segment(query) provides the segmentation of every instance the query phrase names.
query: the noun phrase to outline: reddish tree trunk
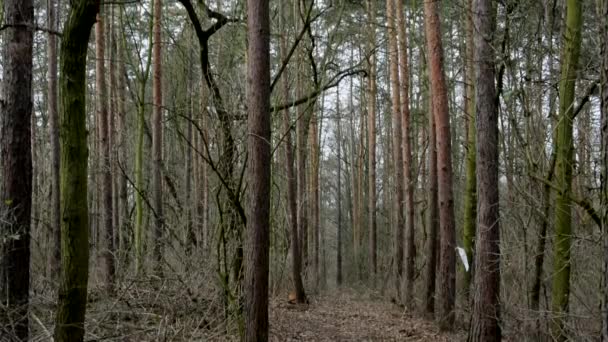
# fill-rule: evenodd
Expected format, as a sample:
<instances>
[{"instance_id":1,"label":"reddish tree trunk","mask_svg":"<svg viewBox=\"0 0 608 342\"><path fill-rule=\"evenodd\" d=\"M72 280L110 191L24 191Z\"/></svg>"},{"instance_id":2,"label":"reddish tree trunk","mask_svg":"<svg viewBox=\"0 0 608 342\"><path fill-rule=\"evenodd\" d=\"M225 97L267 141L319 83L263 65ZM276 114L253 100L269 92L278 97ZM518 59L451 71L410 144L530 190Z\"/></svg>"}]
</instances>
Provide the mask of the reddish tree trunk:
<instances>
[{"instance_id":1,"label":"reddish tree trunk","mask_svg":"<svg viewBox=\"0 0 608 342\"><path fill-rule=\"evenodd\" d=\"M438 10L441 1L426 1L424 5L426 38L429 54L429 72L436 129L439 209L440 229L440 280L439 297L440 301L439 322L442 329L449 330L453 329L455 315L454 311L455 297L455 227L452 179L451 141L449 111L446 82L443 67L443 52L440 28L440 21Z\"/></svg>"}]
</instances>

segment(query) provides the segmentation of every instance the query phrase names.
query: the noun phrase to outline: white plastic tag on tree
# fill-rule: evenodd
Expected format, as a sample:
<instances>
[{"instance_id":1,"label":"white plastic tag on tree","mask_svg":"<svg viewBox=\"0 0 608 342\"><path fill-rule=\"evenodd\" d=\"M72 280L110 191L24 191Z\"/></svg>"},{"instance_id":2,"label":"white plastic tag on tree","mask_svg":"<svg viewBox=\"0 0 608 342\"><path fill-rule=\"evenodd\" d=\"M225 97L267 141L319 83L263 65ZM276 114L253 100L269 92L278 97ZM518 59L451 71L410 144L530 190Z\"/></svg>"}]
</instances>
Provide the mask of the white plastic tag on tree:
<instances>
[{"instance_id":1,"label":"white plastic tag on tree","mask_svg":"<svg viewBox=\"0 0 608 342\"><path fill-rule=\"evenodd\" d=\"M469 272L469 264L467 256L465 250L461 247L456 247L456 249L464 266L466 272Z\"/></svg>"}]
</instances>

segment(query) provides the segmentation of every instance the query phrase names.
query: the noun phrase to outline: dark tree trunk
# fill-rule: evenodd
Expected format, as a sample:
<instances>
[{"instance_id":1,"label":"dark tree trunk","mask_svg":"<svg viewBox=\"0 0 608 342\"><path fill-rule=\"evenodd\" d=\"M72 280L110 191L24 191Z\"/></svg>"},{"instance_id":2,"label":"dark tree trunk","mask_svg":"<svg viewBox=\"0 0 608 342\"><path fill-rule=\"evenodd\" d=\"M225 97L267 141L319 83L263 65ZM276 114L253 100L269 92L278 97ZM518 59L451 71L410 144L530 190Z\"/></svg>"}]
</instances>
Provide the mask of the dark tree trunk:
<instances>
[{"instance_id":1,"label":"dark tree trunk","mask_svg":"<svg viewBox=\"0 0 608 342\"><path fill-rule=\"evenodd\" d=\"M0 307L0 336L8 336L9 340L28 340L28 322L30 255L30 229L32 198L32 165L31 142L33 29L34 8L32 0L4 0L3 12L5 17L4 24L13 25L5 28L3 32L3 82L0 92L0 165L1 169L0 188Z\"/></svg>"},{"instance_id":2,"label":"dark tree trunk","mask_svg":"<svg viewBox=\"0 0 608 342\"><path fill-rule=\"evenodd\" d=\"M72 6L64 30L60 52L61 60L60 82L63 110L60 116L61 141L61 185L62 229L62 270L59 291L58 308L56 318L55 341L82 341L84 336L84 323L87 295L89 248L89 223L87 203L88 154L86 120L86 60L89 37L99 9L99 2L95 0L72 1Z\"/></svg>"},{"instance_id":3,"label":"dark tree trunk","mask_svg":"<svg viewBox=\"0 0 608 342\"><path fill-rule=\"evenodd\" d=\"M245 277L245 304L246 324L245 341L268 341L268 288L269 266L270 212L271 144L270 85L270 31L269 4L268 0L247 0L248 48L248 147L249 165L247 171L250 185L249 192L250 201L247 225L247 257Z\"/></svg>"},{"instance_id":4,"label":"dark tree trunk","mask_svg":"<svg viewBox=\"0 0 608 342\"><path fill-rule=\"evenodd\" d=\"M601 109L602 159L602 189L601 202L603 210L602 214L603 218L602 225L604 237L604 277L602 327L602 341L608 341L608 0L604 0L600 2L602 6L599 11L601 19L601 56L602 61L601 76Z\"/></svg>"},{"instance_id":5,"label":"dark tree trunk","mask_svg":"<svg viewBox=\"0 0 608 342\"><path fill-rule=\"evenodd\" d=\"M478 227L475 242L474 302L471 327L469 333L469 341L489 342L501 340L500 317L500 267L499 198L498 167L499 169L498 114L495 85L494 54L492 44L493 31L495 31L493 8L491 0L475 0L473 8L474 25L477 30L474 37L476 61L475 65L477 161L477 182L478 196L477 223Z\"/></svg>"},{"instance_id":6,"label":"dark tree trunk","mask_svg":"<svg viewBox=\"0 0 608 342\"><path fill-rule=\"evenodd\" d=\"M372 280L374 283L377 270L377 207L376 170L376 55L374 51L375 47L375 21L375 0L367 0L367 14L369 23L368 28L368 51L369 55L368 66L368 110L368 192L369 232L369 264Z\"/></svg>"},{"instance_id":7,"label":"dark tree trunk","mask_svg":"<svg viewBox=\"0 0 608 342\"><path fill-rule=\"evenodd\" d=\"M429 315L433 315L435 311L436 274L438 263L438 251L439 243L438 239L439 221L438 194L436 133L436 127L432 102L432 99L429 99L429 172L428 195L428 215L429 235L427 249L428 263L427 267L426 288L426 292L425 301L426 311Z\"/></svg>"},{"instance_id":8,"label":"dark tree trunk","mask_svg":"<svg viewBox=\"0 0 608 342\"><path fill-rule=\"evenodd\" d=\"M161 250L162 246L163 228L162 183L162 115L163 98L162 95L162 83L161 26L162 0L154 0L153 47L153 100L154 104L153 108L152 129L152 153L153 159L152 182L153 206L155 211L154 228L153 256L155 264L155 272L162 275L162 254Z\"/></svg>"},{"instance_id":9,"label":"dark tree trunk","mask_svg":"<svg viewBox=\"0 0 608 342\"><path fill-rule=\"evenodd\" d=\"M51 249L51 255L49 259L50 277L55 280L59 277L61 258L61 236L60 203L60 159L59 130L57 80L57 41L54 33L49 33L47 44L48 72L48 103L49 129L51 160L51 220L51 228L49 244ZM48 0L47 4L48 8L47 12L49 29L56 30L57 24L56 0Z\"/></svg>"},{"instance_id":10,"label":"dark tree trunk","mask_svg":"<svg viewBox=\"0 0 608 342\"><path fill-rule=\"evenodd\" d=\"M429 72L436 129L439 213L440 225L440 281L439 296L440 300L439 321L440 327L445 330L453 329L455 317L454 307L455 303L455 225L452 180L452 168L450 123L447 90L443 66L443 51L440 28L439 8L441 1L428 1L424 3L426 37L429 54Z\"/></svg>"}]
</instances>

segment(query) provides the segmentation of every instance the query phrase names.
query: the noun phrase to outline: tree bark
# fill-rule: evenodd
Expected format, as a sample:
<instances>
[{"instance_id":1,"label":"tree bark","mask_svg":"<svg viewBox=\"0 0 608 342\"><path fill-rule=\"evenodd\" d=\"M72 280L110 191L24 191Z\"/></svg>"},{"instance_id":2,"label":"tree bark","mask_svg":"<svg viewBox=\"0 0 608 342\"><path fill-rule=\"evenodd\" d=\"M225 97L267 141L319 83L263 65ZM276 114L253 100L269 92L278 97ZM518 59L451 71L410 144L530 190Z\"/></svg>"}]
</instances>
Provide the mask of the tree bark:
<instances>
[{"instance_id":1,"label":"tree bark","mask_svg":"<svg viewBox=\"0 0 608 342\"><path fill-rule=\"evenodd\" d=\"M248 245L245 280L246 294L246 326L245 341L268 341L268 289L269 267L270 216L271 158L270 71L270 33L269 0L247 0L248 70L248 152L250 164L247 171L250 185L250 202L247 226L247 237Z\"/></svg>"},{"instance_id":2,"label":"tree bark","mask_svg":"<svg viewBox=\"0 0 608 342\"><path fill-rule=\"evenodd\" d=\"M399 60L397 34L397 26L395 20L395 0L388 0L386 9L387 15L388 45L388 59L391 94L393 141L394 175L396 200L395 203L395 249L394 263L395 271L395 290L400 303L401 301L401 285L403 269L404 244L404 229L405 221L403 204L404 200L403 165L402 136L402 121L400 105L399 68Z\"/></svg>"},{"instance_id":3,"label":"tree bark","mask_svg":"<svg viewBox=\"0 0 608 342\"><path fill-rule=\"evenodd\" d=\"M152 139L152 153L153 159L152 182L153 204L155 212L154 227L153 257L155 264L155 271L158 275L162 274L162 251L161 253L164 224L162 200L162 165L163 161L162 152L163 147L162 118L163 105L162 84L161 26L162 0L154 0L153 39L153 98Z\"/></svg>"},{"instance_id":4,"label":"tree bark","mask_svg":"<svg viewBox=\"0 0 608 342\"><path fill-rule=\"evenodd\" d=\"M581 0L567 0L565 20L566 24L561 65L561 75L559 85L559 120L557 128L556 149L556 169L555 174L556 184L562 191L557 192L555 208L554 272L551 304L554 317L551 322L553 337L560 341L564 341L568 338L565 330L565 316L568 312L570 288L571 251L572 243L572 222L571 203L573 164L573 108L579 56L580 52L582 19Z\"/></svg>"},{"instance_id":5,"label":"tree bark","mask_svg":"<svg viewBox=\"0 0 608 342\"><path fill-rule=\"evenodd\" d=\"M368 186L369 238L369 265L371 273L371 278L375 283L375 277L377 273L377 193L376 182L376 91L376 66L375 41L376 37L375 28L376 21L375 14L375 6L376 0L367 0L368 32L368 44L367 48L368 58L368 81L367 88L368 94L367 98L368 112Z\"/></svg>"},{"instance_id":6,"label":"tree bark","mask_svg":"<svg viewBox=\"0 0 608 342\"><path fill-rule=\"evenodd\" d=\"M426 1L424 5L426 37L429 55L430 78L436 128L437 150L438 185L439 214L440 224L440 285L439 292L440 304L439 318L440 329L449 330L453 329L455 317L454 307L455 301L455 227L452 178L451 135L447 91L443 65L443 51L440 28L440 22L438 10L441 1Z\"/></svg>"},{"instance_id":7,"label":"tree bark","mask_svg":"<svg viewBox=\"0 0 608 342\"><path fill-rule=\"evenodd\" d=\"M106 279L106 287L109 292L113 291L114 278L115 274L114 247L113 214L112 181L110 155L109 124L108 100L106 82L105 53L105 40L104 19L101 9L97 14L97 20L95 28L96 62L96 96L100 137L99 152L101 175L101 192L98 197L101 199L102 217L101 221L103 228L103 242L105 245L102 249L102 257Z\"/></svg>"},{"instance_id":8,"label":"tree bark","mask_svg":"<svg viewBox=\"0 0 608 342\"><path fill-rule=\"evenodd\" d=\"M3 73L0 97L0 165L1 169L0 188L0 305L0 336L8 336L9 340L28 340L28 323L30 260L30 232L32 197L32 163L31 140L33 44L34 9L32 0L5 0L2 5L6 23L15 26L7 27L3 33L3 63L2 67Z\"/></svg>"},{"instance_id":9,"label":"tree bark","mask_svg":"<svg viewBox=\"0 0 608 342\"><path fill-rule=\"evenodd\" d=\"M465 14L466 18L465 59L465 113L467 121L466 148L466 169L465 190L463 204L463 245L469 264L469 270L464 272L464 288L465 300L468 302L473 271L473 257L475 245L476 223L477 188L476 177L476 134L475 93L474 58L475 58L473 15L473 0L465 0L466 4L466 9Z\"/></svg>"},{"instance_id":10,"label":"tree bark","mask_svg":"<svg viewBox=\"0 0 608 342\"><path fill-rule=\"evenodd\" d=\"M342 266L342 229L343 231L342 222L342 193L341 189L342 185L342 152L341 154L342 146L341 119L339 92L339 87L336 93L336 118L337 122L336 129L337 151L337 183L336 190L337 202L336 200L337 210L337 257L336 261L337 265L336 280L337 286L341 286L343 281Z\"/></svg>"},{"instance_id":11,"label":"tree bark","mask_svg":"<svg viewBox=\"0 0 608 342\"><path fill-rule=\"evenodd\" d=\"M475 65L476 107L477 156L479 164L477 168L478 199L477 222L478 227L475 244L474 301L472 319L468 341L490 342L501 340L500 317L500 270L499 191L498 174L499 170L498 111L496 98L493 43L493 35L495 31L493 7L491 0L475 0L474 9L474 25L477 30L474 40L476 61Z\"/></svg>"},{"instance_id":12,"label":"tree bark","mask_svg":"<svg viewBox=\"0 0 608 342\"><path fill-rule=\"evenodd\" d=\"M602 335L601 337L602 341L608 341L608 0L601 0L601 7L599 12L601 20L601 56L602 61L601 68L600 94L601 98L601 112L602 170L602 187L601 202L603 210L602 215L603 219L602 224L604 256L604 277L603 292Z\"/></svg>"},{"instance_id":13,"label":"tree bark","mask_svg":"<svg viewBox=\"0 0 608 342\"><path fill-rule=\"evenodd\" d=\"M51 250L51 256L49 260L49 267L51 278L57 280L60 272L61 254L61 241L60 184L60 159L59 130L57 80L57 41L54 33L48 33L47 42L48 74L48 103L49 129L51 161L51 237L49 243ZM56 10L57 0L47 0L47 19L50 30L56 30L57 25L56 14Z\"/></svg>"},{"instance_id":14,"label":"tree bark","mask_svg":"<svg viewBox=\"0 0 608 342\"><path fill-rule=\"evenodd\" d=\"M62 266L54 337L56 341L82 341L84 334L84 322L87 297L89 246L87 195L88 161L86 118L86 60L89 37L99 9L99 2L95 0L73 1L64 30L60 53L62 62L60 76L60 81L63 110L60 115L61 145L61 190L62 226Z\"/></svg>"},{"instance_id":15,"label":"tree bark","mask_svg":"<svg viewBox=\"0 0 608 342\"><path fill-rule=\"evenodd\" d=\"M405 11L403 7L403 0L396 0L399 50L400 83L401 87L400 92L400 106L402 118L402 145L404 182L406 222L405 230L406 234L405 247L406 252L405 261L405 284L404 288L405 300L405 304L410 310L414 309L413 294L415 271L415 229L414 184L412 159L410 111L410 100L408 47L407 43Z\"/></svg>"},{"instance_id":16,"label":"tree bark","mask_svg":"<svg viewBox=\"0 0 608 342\"><path fill-rule=\"evenodd\" d=\"M291 121L289 108L283 109L283 130L285 135L284 147L286 175L287 179L287 189L288 221L291 228L291 239L292 273L297 303L306 303L306 296L302 280L301 271L301 262L300 243L298 235L298 217L296 193L297 183L294 167L294 162ZM282 93L285 101L289 99L289 85L287 73L284 73L281 81ZM280 47L282 58L285 58L287 51L286 39L283 34L280 41ZM284 32L286 31L285 18L285 6L282 2L280 7L281 15L281 24Z\"/></svg>"}]
</instances>

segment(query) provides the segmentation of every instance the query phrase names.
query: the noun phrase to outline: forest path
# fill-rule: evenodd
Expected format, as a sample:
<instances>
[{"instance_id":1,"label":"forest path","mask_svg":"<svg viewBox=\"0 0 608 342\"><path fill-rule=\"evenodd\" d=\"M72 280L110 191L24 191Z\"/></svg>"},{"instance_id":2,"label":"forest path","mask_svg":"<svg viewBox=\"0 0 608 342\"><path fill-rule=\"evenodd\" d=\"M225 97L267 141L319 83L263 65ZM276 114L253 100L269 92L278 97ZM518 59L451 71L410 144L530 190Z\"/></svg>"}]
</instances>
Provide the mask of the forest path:
<instances>
[{"instance_id":1,"label":"forest path","mask_svg":"<svg viewBox=\"0 0 608 342\"><path fill-rule=\"evenodd\" d=\"M441 333L433 322L424 319L407 313L395 305L385 301L382 297L373 298L368 294L362 294L350 289L343 289L314 296L309 305L301 305L289 304L286 299L276 299L271 302L270 315L270 341L438 341L458 341L464 339L461 335Z\"/></svg>"}]
</instances>

